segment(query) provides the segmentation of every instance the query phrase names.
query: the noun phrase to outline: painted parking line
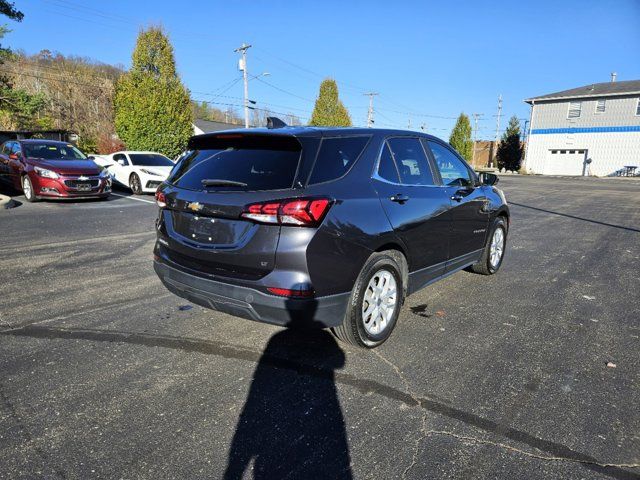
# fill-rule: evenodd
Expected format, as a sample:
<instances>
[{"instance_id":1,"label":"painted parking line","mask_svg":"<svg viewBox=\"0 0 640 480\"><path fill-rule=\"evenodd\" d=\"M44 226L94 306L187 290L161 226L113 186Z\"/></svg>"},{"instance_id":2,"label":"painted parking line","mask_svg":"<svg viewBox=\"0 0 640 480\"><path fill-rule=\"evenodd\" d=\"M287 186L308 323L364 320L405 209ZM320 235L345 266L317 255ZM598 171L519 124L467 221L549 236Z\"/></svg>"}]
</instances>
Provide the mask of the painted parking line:
<instances>
[{"instance_id":1,"label":"painted parking line","mask_svg":"<svg viewBox=\"0 0 640 480\"><path fill-rule=\"evenodd\" d=\"M128 199L153 204L157 203L155 201L134 197L127 195L117 194L112 192L111 195L112 195Z\"/></svg>"}]
</instances>

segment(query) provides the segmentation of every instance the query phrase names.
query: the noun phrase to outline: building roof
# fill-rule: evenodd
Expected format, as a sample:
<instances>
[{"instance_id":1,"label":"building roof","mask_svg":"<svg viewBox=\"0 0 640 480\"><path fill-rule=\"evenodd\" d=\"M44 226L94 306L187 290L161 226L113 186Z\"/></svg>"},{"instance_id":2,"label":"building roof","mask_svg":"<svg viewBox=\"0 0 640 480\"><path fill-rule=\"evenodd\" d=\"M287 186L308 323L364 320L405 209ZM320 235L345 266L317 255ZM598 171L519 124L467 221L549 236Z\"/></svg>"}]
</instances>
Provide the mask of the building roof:
<instances>
[{"instance_id":1,"label":"building roof","mask_svg":"<svg viewBox=\"0 0 640 480\"><path fill-rule=\"evenodd\" d=\"M524 101L532 105L533 102L559 99L582 98L625 95L640 94L640 80L631 80L629 81L618 81L592 84L576 88L534 97L529 98Z\"/></svg>"},{"instance_id":2,"label":"building roof","mask_svg":"<svg viewBox=\"0 0 640 480\"><path fill-rule=\"evenodd\" d=\"M201 119L195 119L193 123L198 129L205 133L221 131L226 130L243 128L242 125L233 124L224 122L213 121Z\"/></svg>"}]
</instances>

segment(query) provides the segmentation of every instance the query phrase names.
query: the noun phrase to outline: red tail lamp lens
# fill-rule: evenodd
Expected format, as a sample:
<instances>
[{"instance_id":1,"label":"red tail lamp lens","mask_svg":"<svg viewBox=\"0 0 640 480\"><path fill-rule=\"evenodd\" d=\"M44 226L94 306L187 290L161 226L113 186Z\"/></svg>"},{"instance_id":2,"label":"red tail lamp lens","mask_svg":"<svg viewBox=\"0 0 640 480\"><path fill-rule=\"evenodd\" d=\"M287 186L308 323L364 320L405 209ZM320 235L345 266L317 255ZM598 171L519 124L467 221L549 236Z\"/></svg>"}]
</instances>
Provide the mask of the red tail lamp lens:
<instances>
[{"instance_id":1,"label":"red tail lamp lens","mask_svg":"<svg viewBox=\"0 0 640 480\"><path fill-rule=\"evenodd\" d=\"M327 198L299 198L278 201L274 201L251 204L246 207L240 216L257 222L284 225L306 226L312 227L320 224L332 204L331 200Z\"/></svg>"},{"instance_id":2,"label":"red tail lamp lens","mask_svg":"<svg viewBox=\"0 0 640 480\"><path fill-rule=\"evenodd\" d=\"M156 191L155 196L156 204L157 202L158 207L162 208L166 207L166 197L164 193L160 191Z\"/></svg>"}]
</instances>

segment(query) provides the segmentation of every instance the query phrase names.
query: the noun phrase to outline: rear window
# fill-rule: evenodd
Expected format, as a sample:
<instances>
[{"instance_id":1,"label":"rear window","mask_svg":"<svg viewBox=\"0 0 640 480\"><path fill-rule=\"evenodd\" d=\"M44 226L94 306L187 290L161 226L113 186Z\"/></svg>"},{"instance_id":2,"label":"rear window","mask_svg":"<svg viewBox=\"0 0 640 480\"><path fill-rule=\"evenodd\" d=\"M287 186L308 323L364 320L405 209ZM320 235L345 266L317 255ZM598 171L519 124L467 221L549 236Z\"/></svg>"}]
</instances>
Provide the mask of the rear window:
<instances>
[{"instance_id":1,"label":"rear window","mask_svg":"<svg viewBox=\"0 0 640 480\"><path fill-rule=\"evenodd\" d=\"M310 179L309 184L316 184L334 180L341 177L347 173L364 149L370 137L368 136L360 136L356 137L349 137L327 138L323 139L316 159Z\"/></svg>"},{"instance_id":2,"label":"rear window","mask_svg":"<svg viewBox=\"0 0 640 480\"><path fill-rule=\"evenodd\" d=\"M300 158L301 146L294 137L285 137L246 135L226 135L222 136L194 140L190 145L191 149L182 156L168 179L169 182L181 188L196 190L275 190L292 188ZM221 184L204 187L203 180L219 180ZM224 181L238 182L238 185L223 185Z\"/></svg>"}]
</instances>

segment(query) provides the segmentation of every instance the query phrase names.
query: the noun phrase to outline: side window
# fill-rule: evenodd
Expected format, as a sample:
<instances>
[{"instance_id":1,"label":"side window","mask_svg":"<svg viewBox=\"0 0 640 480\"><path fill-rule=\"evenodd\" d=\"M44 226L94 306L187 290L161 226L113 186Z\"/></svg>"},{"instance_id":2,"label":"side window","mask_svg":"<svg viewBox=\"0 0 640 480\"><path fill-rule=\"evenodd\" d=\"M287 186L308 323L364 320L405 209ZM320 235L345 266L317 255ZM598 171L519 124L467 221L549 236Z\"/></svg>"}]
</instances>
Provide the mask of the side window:
<instances>
[{"instance_id":1,"label":"side window","mask_svg":"<svg viewBox=\"0 0 640 480\"><path fill-rule=\"evenodd\" d=\"M123 160L124 161L124 165L129 165L129 163L125 155L123 154L115 154L113 158L115 162L119 162L119 160Z\"/></svg>"},{"instance_id":2,"label":"side window","mask_svg":"<svg viewBox=\"0 0 640 480\"><path fill-rule=\"evenodd\" d=\"M378 175L382 178L391 182L396 183L400 183L399 178L399 174L392 156L388 145L386 141L384 143L383 149L381 153L380 160L378 167Z\"/></svg>"},{"instance_id":3,"label":"side window","mask_svg":"<svg viewBox=\"0 0 640 480\"><path fill-rule=\"evenodd\" d=\"M363 151L370 137L366 136L359 137L349 137L327 138L323 139L314 165L309 184L317 184L337 179L345 175Z\"/></svg>"},{"instance_id":4,"label":"side window","mask_svg":"<svg viewBox=\"0 0 640 480\"><path fill-rule=\"evenodd\" d=\"M436 142L428 141L428 144L434 156L436 164L440 172L444 186L473 186L473 179L469 170L463 162L450 150L446 147Z\"/></svg>"},{"instance_id":5,"label":"side window","mask_svg":"<svg viewBox=\"0 0 640 480\"><path fill-rule=\"evenodd\" d=\"M433 176L423 147L419 139L415 138L390 138L388 143L400 177L400 183L407 185L434 185Z\"/></svg>"}]
</instances>

